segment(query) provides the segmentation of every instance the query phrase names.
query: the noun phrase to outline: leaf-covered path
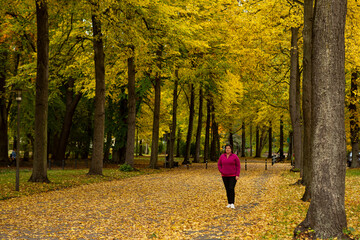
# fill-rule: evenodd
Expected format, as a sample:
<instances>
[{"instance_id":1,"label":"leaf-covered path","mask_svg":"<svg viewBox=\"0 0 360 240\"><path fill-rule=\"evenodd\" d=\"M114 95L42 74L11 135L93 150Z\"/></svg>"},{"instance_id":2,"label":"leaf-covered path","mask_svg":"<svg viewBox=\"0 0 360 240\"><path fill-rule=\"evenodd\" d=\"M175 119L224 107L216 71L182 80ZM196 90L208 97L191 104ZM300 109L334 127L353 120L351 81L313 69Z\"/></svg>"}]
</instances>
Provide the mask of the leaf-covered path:
<instances>
[{"instance_id":1,"label":"leaf-covered path","mask_svg":"<svg viewBox=\"0 0 360 240\"><path fill-rule=\"evenodd\" d=\"M235 210L226 208L227 203L223 184L214 162L206 170L204 164L195 164L188 169L182 167L163 172L159 174L147 175L126 179L89 185L63 190L7 200L0 202L0 239L153 239L252 239L253 234L267 224L267 215L262 207L271 208L267 196L273 191L279 180L280 172L289 168L288 164L271 166L265 172L264 164L256 163L249 164L247 172L243 168L236 186Z\"/></svg>"}]
</instances>

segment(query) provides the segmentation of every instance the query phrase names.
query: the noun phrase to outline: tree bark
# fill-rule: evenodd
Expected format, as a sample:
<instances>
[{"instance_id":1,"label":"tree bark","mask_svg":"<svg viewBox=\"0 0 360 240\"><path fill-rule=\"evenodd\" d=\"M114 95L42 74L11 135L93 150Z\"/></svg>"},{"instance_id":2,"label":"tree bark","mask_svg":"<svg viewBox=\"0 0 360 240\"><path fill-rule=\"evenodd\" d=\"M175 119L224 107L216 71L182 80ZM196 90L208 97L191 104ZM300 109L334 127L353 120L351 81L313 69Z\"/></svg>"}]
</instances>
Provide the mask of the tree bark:
<instances>
[{"instance_id":1,"label":"tree bark","mask_svg":"<svg viewBox=\"0 0 360 240\"><path fill-rule=\"evenodd\" d=\"M304 21L303 38L304 44L303 55L303 69L302 98L303 120L303 172L302 181L305 186L305 190L304 194L302 198L303 201L309 201L311 197L310 191L311 185L312 166L311 151L311 93L312 89L311 80L311 61L312 41L313 7L313 0L304 0Z\"/></svg>"},{"instance_id":2,"label":"tree bark","mask_svg":"<svg viewBox=\"0 0 360 240\"><path fill-rule=\"evenodd\" d=\"M178 74L179 70L178 67L175 71L174 89L173 92L173 100L172 119L172 124L170 134L170 138L169 157L169 166L171 169L174 165L174 156L176 132L177 118L177 109L178 89Z\"/></svg>"},{"instance_id":3,"label":"tree bark","mask_svg":"<svg viewBox=\"0 0 360 240\"><path fill-rule=\"evenodd\" d=\"M104 148L104 163L109 163L110 161L110 157L109 159L110 154L110 150L112 145L112 133L110 130L108 133L107 131L106 138L106 142Z\"/></svg>"},{"instance_id":4,"label":"tree bark","mask_svg":"<svg viewBox=\"0 0 360 240\"><path fill-rule=\"evenodd\" d=\"M243 121L242 126L242 142L241 153L241 157L245 157L246 140L245 129L246 131L245 125L245 121Z\"/></svg>"},{"instance_id":5,"label":"tree bark","mask_svg":"<svg viewBox=\"0 0 360 240\"><path fill-rule=\"evenodd\" d=\"M177 142L177 152L176 157L180 157L180 149L181 135L181 131L180 127L178 127Z\"/></svg>"},{"instance_id":6,"label":"tree bark","mask_svg":"<svg viewBox=\"0 0 360 240\"><path fill-rule=\"evenodd\" d=\"M284 154L284 139L283 124L282 116L280 116L280 147L279 152L280 156L280 160L283 160Z\"/></svg>"},{"instance_id":7,"label":"tree bark","mask_svg":"<svg viewBox=\"0 0 360 240\"><path fill-rule=\"evenodd\" d=\"M186 145L186 149L183 163L181 164L185 165L190 163L189 159L190 157L191 142L193 130L193 123L194 115L195 109L194 111L195 99L195 93L193 84L190 84L190 89L191 95L190 100L189 119L188 129L187 136Z\"/></svg>"},{"instance_id":8,"label":"tree bark","mask_svg":"<svg viewBox=\"0 0 360 240\"><path fill-rule=\"evenodd\" d=\"M128 57L128 116L127 121L128 125L127 134L127 141L126 150L125 163L126 163L131 166L134 167L134 149L135 139L136 117L136 103L135 80L135 73L136 75L135 67L134 46L130 46L133 54L129 59Z\"/></svg>"},{"instance_id":9,"label":"tree bark","mask_svg":"<svg viewBox=\"0 0 360 240\"><path fill-rule=\"evenodd\" d=\"M252 140L252 136L253 132L252 127L252 123L250 123L250 156L251 158L253 154L253 150L252 145L253 145Z\"/></svg>"},{"instance_id":10,"label":"tree bark","mask_svg":"<svg viewBox=\"0 0 360 240\"><path fill-rule=\"evenodd\" d=\"M291 160L292 155L291 157L292 153L293 155L293 131L290 131L289 134L289 140L288 149L288 153L287 160Z\"/></svg>"},{"instance_id":11,"label":"tree bark","mask_svg":"<svg viewBox=\"0 0 360 240\"><path fill-rule=\"evenodd\" d=\"M199 105L198 122L196 138L196 146L195 151L194 162L196 163L200 162L200 155L201 137L202 125L203 107L203 95L202 88L200 85L199 96Z\"/></svg>"},{"instance_id":12,"label":"tree bark","mask_svg":"<svg viewBox=\"0 0 360 240\"><path fill-rule=\"evenodd\" d=\"M260 157L260 137L259 130L260 132L259 127L257 124L256 129L256 149L255 158L258 157Z\"/></svg>"},{"instance_id":13,"label":"tree bark","mask_svg":"<svg viewBox=\"0 0 360 240\"><path fill-rule=\"evenodd\" d=\"M153 125L152 140L151 149L150 168L157 169L158 155L159 131L160 117L160 110L161 88L161 79L162 57L163 47L161 44L156 52L157 58L157 66L160 72L157 72L156 74L154 86L155 92L154 112L153 119Z\"/></svg>"},{"instance_id":14,"label":"tree bark","mask_svg":"<svg viewBox=\"0 0 360 240\"><path fill-rule=\"evenodd\" d=\"M211 100L207 99L207 112L206 125L205 136L204 153L204 162L206 162L209 158L209 154L210 132L211 114L211 108L210 101Z\"/></svg>"},{"instance_id":15,"label":"tree bark","mask_svg":"<svg viewBox=\"0 0 360 240\"><path fill-rule=\"evenodd\" d=\"M234 149L234 147L233 134L230 129L229 137L228 141L231 146L232 146L232 149Z\"/></svg>"},{"instance_id":16,"label":"tree bark","mask_svg":"<svg viewBox=\"0 0 360 240\"><path fill-rule=\"evenodd\" d=\"M95 96L94 128L93 143L93 149L90 169L88 175L102 175L103 165L104 136L105 120L105 66L104 61L105 61L103 41L101 29L101 22L98 15L97 11L99 11L99 3L96 4L92 13L93 37L94 58L95 62L95 77L96 79Z\"/></svg>"},{"instance_id":17,"label":"tree bark","mask_svg":"<svg viewBox=\"0 0 360 240\"><path fill-rule=\"evenodd\" d=\"M47 1L36 1L37 34L37 65L36 88L35 111L35 143L34 150L33 169L32 174L29 180L31 182L50 182L47 176L47 127L48 105L48 87L49 65L49 35L48 14Z\"/></svg>"},{"instance_id":18,"label":"tree bark","mask_svg":"<svg viewBox=\"0 0 360 240\"><path fill-rule=\"evenodd\" d=\"M139 144L139 156L143 156L143 148L142 139L140 139Z\"/></svg>"},{"instance_id":19,"label":"tree bark","mask_svg":"<svg viewBox=\"0 0 360 240\"><path fill-rule=\"evenodd\" d=\"M293 132L294 147L295 159L295 168L302 169L302 139L301 118L300 95L300 81L299 64L298 41L298 34L299 28L291 28L292 35L291 40L291 65L290 76L289 99L289 103L290 115L292 124Z\"/></svg>"},{"instance_id":20,"label":"tree bark","mask_svg":"<svg viewBox=\"0 0 360 240\"><path fill-rule=\"evenodd\" d=\"M268 131L269 137L268 141L269 139L268 145L269 149L268 150L268 158L272 158L272 124L270 120L270 122Z\"/></svg>"},{"instance_id":21,"label":"tree bark","mask_svg":"<svg viewBox=\"0 0 360 240\"><path fill-rule=\"evenodd\" d=\"M350 131L351 139L352 153L352 157L351 168L358 168L360 167L360 163L358 155L359 155L359 137L358 139L359 131L359 127L356 102L357 102L357 95L358 89L357 82L358 74L357 72L353 72L351 78L351 88L349 109L350 115Z\"/></svg>"},{"instance_id":22,"label":"tree bark","mask_svg":"<svg viewBox=\"0 0 360 240\"><path fill-rule=\"evenodd\" d=\"M261 132L259 140L259 154L261 158L262 149L263 151L267 138L267 134L268 132L266 128L264 127L263 127L259 130L261 130Z\"/></svg>"},{"instance_id":23,"label":"tree bark","mask_svg":"<svg viewBox=\"0 0 360 240\"><path fill-rule=\"evenodd\" d=\"M210 160L215 162L215 161L219 160L217 158L217 149L216 151L217 145L217 126L215 116L215 110L213 102L211 100L211 116L212 120L211 129L212 137L211 141L210 154Z\"/></svg>"},{"instance_id":24,"label":"tree bark","mask_svg":"<svg viewBox=\"0 0 360 240\"><path fill-rule=\"evenodd\" d=\"M77 106L81 98L81 93L76 94L74 98L74 79L70 79L68 83L66 85L66 108L64 120L58 143L54 153L54 164L58 166L61 166L63 161L65 157L66 148L68 144L68 141L72 124L72 119L75 112Z\"/></svg>"},{"instance_id":25,"label":"tree bark","mask_svg":"<svg viewBox=\"0 0 360 240\"><path fill-rule=\"evenodd\" d=\"M346 0L317 0L315 6L315 15L313 29L312 72L312 100L311 104L312 108L311 114L312 120L311 139L311 158L313 161L313 171L311 185L311 201L306 218L298 227L295 231L312 228L314 231L314 237L322 239L339 238L344 238L343 230L347 228L347 223L345 209L345 184L346 162L346 145L344 119L345 91L345 51L344 36L346 9Z\"/></svg>"},{"instance_id":26,"label":"tree bark","mask_svg":"<svg viewBox=\"0 0 360 240\"><path fill-rule=\"evenodd\" d=\"M6 85L6 73L7 69L6 68L7 58L8 54L6 50L2 50L2 45L0 48L1 52L0 53L0 166L5 166L8 162L8 114L5 94L6 92L5 83Z\"/></svg>"}]
</instances>

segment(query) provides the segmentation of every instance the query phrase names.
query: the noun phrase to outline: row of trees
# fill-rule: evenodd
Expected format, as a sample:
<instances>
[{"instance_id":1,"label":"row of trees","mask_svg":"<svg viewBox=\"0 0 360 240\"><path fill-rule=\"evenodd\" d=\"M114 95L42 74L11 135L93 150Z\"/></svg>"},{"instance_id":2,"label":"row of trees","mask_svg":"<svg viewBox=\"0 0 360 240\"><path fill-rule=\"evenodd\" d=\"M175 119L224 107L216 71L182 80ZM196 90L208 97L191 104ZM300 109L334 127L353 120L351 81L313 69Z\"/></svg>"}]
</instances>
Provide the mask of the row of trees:
<instances>
[{"instance_id":1,"label":"row of trees","mask_svg":"<svg viewBox=\"0 0 360 240\"><path fill-rule=\"evenodd\" d=\"M47 156L50 152L58 165L64 158L67 149L92 159L89 174L102 174L103 161L108 158L111 146L113 150L113 160L133 165L135 136L136 128L141 142L151 144L150 168L157 166L160 133L170 132L169 152L170 166L173 162L175 141L181 130L186 131L186 144L183 164L189 162L191 142L195 139L195 162L199 161L201 145L204 150L204 159L216 160L223 141L233 142L232 136L241 131L241 154L244 154L245 144L252 137L253 127L256 131L256 155L259 156L267 138L271 156L273 135L280 136L280 150L283 143L283 126L292 126L293 141L296 167L301 169L302 180L307 187L303 200L312 199L307 218L299 227L315 229L317 237L339 237L346 224L343 199L335 196L344 196L345 156L346 148L344 135L348 134L348 145L356 159L358 148L357 86L359 23L358 5L355 0L346 5L346 1L312 1L205 1L139 1L85 0L81 1L45 0L19 0L15 2L0 0L3 7L0 11L1 29L0 110L0 161L6 162L9 136L7 128L15 126L12 90L17 88L26 89L22 106L22 141L24 145L32 145L34 166L31 181L47 181ZM335 190L323 191L330 186L338 186ZM347 25L344 24L346 9L348 9ZM344 103L346 89L347 93L347 108ZM349 87L345 89L345 76Z\"/></svg>"}]
</instances>

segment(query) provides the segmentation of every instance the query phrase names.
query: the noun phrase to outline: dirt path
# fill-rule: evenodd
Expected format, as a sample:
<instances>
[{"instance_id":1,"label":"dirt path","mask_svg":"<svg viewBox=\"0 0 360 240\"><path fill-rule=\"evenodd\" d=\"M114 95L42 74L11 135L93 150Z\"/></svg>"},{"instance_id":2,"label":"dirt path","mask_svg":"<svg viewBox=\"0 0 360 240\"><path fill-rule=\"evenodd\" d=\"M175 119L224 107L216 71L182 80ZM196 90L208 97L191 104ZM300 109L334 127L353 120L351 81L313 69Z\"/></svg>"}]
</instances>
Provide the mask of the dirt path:
<instances>
[{"instance_id":1,"label":"dirt path","mask_svg":"<svg viewBox=\"0 0 360 240\"><path fill-rule=\"evenodd\" d=\"M26 197L12 199L0 202L0 239L152 239L234 239L234 235L241 239L242 234L261 221L261 214L254 214L258 206L265 203L263 199L269 189L271 179L277 177L286 166L271 167L265 172L263 164L253 164L248 165L248 171L242 170L241 175L236 187L235 210L226 208L227 203L223 184L215 164L210 164L208 169L204 169L204 165L193 165L189 170L182 167L159 174L143 176L91 185Z\"/></svg>"}]
</instances>

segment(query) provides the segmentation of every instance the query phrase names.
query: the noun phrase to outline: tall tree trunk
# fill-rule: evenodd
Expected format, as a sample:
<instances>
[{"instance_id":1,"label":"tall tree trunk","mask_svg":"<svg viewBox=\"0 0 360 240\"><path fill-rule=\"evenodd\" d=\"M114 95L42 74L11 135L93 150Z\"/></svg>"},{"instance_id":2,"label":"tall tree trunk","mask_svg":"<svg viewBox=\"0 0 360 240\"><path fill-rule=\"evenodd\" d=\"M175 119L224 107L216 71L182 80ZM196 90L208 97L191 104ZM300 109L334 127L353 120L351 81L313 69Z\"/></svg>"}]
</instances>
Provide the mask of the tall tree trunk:
<instances>
[{"instance_id":1,"label":"tall tree trunk","mask_svg":"<svg viewBox=\"0 0 360 240\"><path fill-rule=\"evenodd\" d=\"M206 125L205 136L204 153L204 162L206 162L209 158L209 154L210 132L211 114L211 107L209 99L207 99L207 112Z\"/></svg>"},{"instance_id":2,"label":"tall tree trunk","mask_svg":"<svg viewBox=\"0 0 360 240\"><path fill-rule=\"evenodd\" d=\"M291 155L293 154L293 144L294 146L293 141L293 131L290 131L289 134L289 139L288 150L288 154L287 159L290 160L291 160L291 156L292 157Z\"/></svg>"},{"instance_id":3,"label":"tall tree trunk","mask_svg":"<svg viewBox=\"0 0 360 240\"><path fill-rule=\"evenodd\" d=\"M245 125L245 121L243 121L242 126L242 142L241 153L241 157L245 157L246 140L245 129L246 131Z\"/></svg>"},{"instance_id":4,"label":"tall tree trunk","mask_svg":"<svg viewBox=\"0 0 360 240\"><path fill-rule=\"evenodd\" d=\"M96 79L95 96L94 128L93 143L93 149L90 169L88 174L93 175L102 175L103 165L104 134L105 122L105 67L104 63L105 59L104 52L103 41L101 29L101 22L98 15L99 7L99 3L92 7L94 8L92 14L93 36L93 42L95 66L95 77Z\"/></svg>"},{"instance_id":5,"label":"tall tree trunk","mask_svg":"<svg viewBox=\"0 0 360 240\"><path fill-rule=\"evenodd\" d=\"M256 129L256 152L255 157L260 157L261 153L259 152L261 152L260 147L260 137L259 130L260 132L259 127L257 124Z\"/></svg>"},{"instance_id":6,"label":"tall tree trunk","mask_svg":"<svg viewBox=\"0 0 360 240\"><path fill-rule=\"evenodd\" d=\"M138 129L136 126L136 135L135 139L136 137L135 142L135 156L138 157L139 155L139 140Z\"/></svg>"},{"instance_id":7,"label":"tall tree trunk","mask_svg":"<svg viewBox=\"0 0 360 240\"><path fill-rule=\"evenodd\" d=\"M302 94L303 124L303 172L302 181L305 186L305 190L304 194L302 198L303 201L309 201L311 197L310 191L311 185L312 164L311 153L311 93L312 89L311 80L311 62L312 40L313 2L315 0L304 0L304 22L303 37L304 41L303 60L303 84L302 82L303 90Z\"/></svg>"},{"instance_id":8,"label":"tall tree trunk","mask_svg":"<svg viewBox=\"0 0 360 240\"><path fill-rule=\"evenodd\" d=\"M233 134L230 129L229 137L228 142L229 140L229 143L232 147L233 150L234 148Z\"/></svg>"},{"instance_id":9,"label":"tall tree trunk","mask_svg":"<svg viewBox=\"0 0 360 240\"><path fill-rule=\"evenodd\" d=\"M282 121L283 116L280 116L280 147L279 152L280 156L280 160L283 160L284 154L284 138L283 123L283 119Z\"/></svg>"},{"instance_id":10,"label":"tall tree trunk","mask_svg":"<svg viewBox=\"0 0 360 240\"><path fill-rule=\"evenodd\" d=\"M139 144L139 156L143 156L143 145L142 141L144 140L140 139Z\"/></svg>"},{"instance_id":11,"label":"tall tree trunk","mask_svg":"<svg viewBox=\"0 0 360 240\"><path fill-rule=\"evenodd\" d=\"M264 127L260 129L261 131L260 137L259 140L259 152L260 154L259 154L261 158L261 154L264 147L267 139L267 134L268 132L266 128Z\"/></svg>"},{"instance_id":12,"label":"tall tree trunk","mask_svg":"<svg viewBox=\"0 0 360 240\"><path fill-rule=\"evenodd\" d=\"M272 158L272 124L270 120L270 122L268 131L269 137L268 141L269 139L268 145L269 149L268 150L268 158Z\"/></svg>"},{"instance_id":13,"label":"tall tree trunk","mask_svg":"<svg viewBox=\"0 0 360 240\"><path fill-rule=\"evenodd\" d=\"M313 171L311 185L311 201L306 218L298 227L295 231L296 232L311 228L314 232L315 238L326 239L344 237L343 230L347 228L347 223L344 203L345 199L346 148L344 118L345 92L345 51L344 36L346 9L346 1L324 0L317 0L315 6L315 13L313 29L312 74L312 100L311 104L312 108L311 114L312 120L311 139L311 158L313 162Z\"/></svg>"},{"instance_id":14,"label":"tall tree trunk","mask_svg":"<svg viewBox=\"0 0 360 240\"><path fill-rule=\"evenodd\" d=\"M180 69L176 68L175 73L174 87L173 94L173 100L172 119L172 124L170 134L170 138L169 157L169 166L171 169L174 165L174 156L176 132L177 118L177 109L178 89L178 74L179 70Z\"/></svg>"},{"instance_id":15,"label":"tall tree trunk","mask_svg":"<svg viewBox=\"0 0 360 240\"><path fill-rule=\"evenodd\" d=\"M252 144L253 146L252 140L252 136L253 132L252 127L252 123L250 123L250 157L254 156L253 155L253 151Z\"/></svg>"},{"instance_id":16,"label":"tall tree trunk","mask_svg":"<svg viewBox=\"0 0 360 240\"><path fill-rule=\"evenodd\" d=\"M357 81L358 75L357 71L352 73L351 82L351 92L349 108L350 116L350 131L351 139L352 153L352 157L351 168L356 168L360 167L360 163L358 155L359 153L359 137L358 139L359 131L359 124L358 122L359 120L357 116L357 108L356 104L357 100L357 94L358 90Z\"/></svg>"},{"instance_id":17,"label":"tall tree trunk","mask_svg":"<svg viewBox=\"0 0 360 240\"><path fill-rule=\"evenodd\" d=\"M8 52L2 48L6 46L0 46L0 51L1 49L0 56L0 166L5 166L8 162L8 114L5 94L6 90L5 86L6 82L6 74L7 70L6 67Z\"/></svg>"},{"instance_id":18,"label":"tall tree trunk","mask_svg":"<svg viewBox=\"0 0 360 240\"><path fill-rule=\"evenodd\" d=\"M104 163L109 163L110 161L109 157L110 153L110 151L112 143L112 133L110 130L108 133L107 131L106 138L106 143L104 149Z\"/></svg>"},{"instance_id":19,"label":"tall tree trunk","mask_svg":"<svg viewBox=\"0 0 360 240\"><path fill-rule=\"evenodd\" d=\"M177 140L177 147L176 151L177 149L176 157L180 157L180 149L181 135L181 131L180 127L178 127Z\"/></svg>"},{"instance_id":20,"label":"tall tree trunk","mask_svg":"<svg viewBox=\"0 0 360 240\"><path fill-rule=\"evenodd\" d=\"M217 161L217 152L216 148L217 142L216 144L217 139L216 138L216 134L217 128L215 118L215 111L213 102L211 100L211 123L211 132L212 136L211 140L210 155L210 160L213 161Z\"/></svg>"},{"instance_id":21,"label":"tall tree trunk","mask_svg":"<svg viewBox=\"0 0 360 240\"><path fill-rule=\"evenodd\" d=\"M299 28L291 28L292 35L291 40L291 65L290 76L289 99L289 103L290 115L292 124L293 132L294 147L295 159L295 168L302 169L302 139L301 118L300 95L300 81L299 64L298 41L298 34Z\"/></svg>"},{"instance_id":22,"label":"tall tree trunk","mask_svg":"<svg viewBox=\"0 0 360 240\"><path fill-rule=\"evenodd\" d=\"M47 127L48 105L48 87L49 65L49 35L48 14L47 1L36 1L37 34L37 65L36 88L35 111L35 143L34 150L33 169L32 174L29 180L31 182L49 182L47 175Z\"/></svg>"},{"instance_id":23,"label":"tall tree trunk","mask_svg":"<svg viewBox=\"0 0 360 240\"><path fill-rule=\"evenodd\" d=\"M199 96L199 105L198 122L196 138L196 144L194 160L195 163L198 163L200 158L201 135L202 127L203 105L203 95L202 88L200 85Z\"/></svg>"},{"instance_id":24,"label":"tall tree trunk","mask_svg":"<svg viewBox=\"0 0 360 240\"><path fill-rule=\"evenodd\" d=\"M161 77L162 61L162 57L163 47L161 44L156 52L157 58L157 62L158 72L157 71L154 84L155 94L154 110L153 121L153 129L152 136L151 151L150 164L150 168L154 168L153 169L157 168L158 156L159 131L160 117L160 111L161 89Z\"/></svg>"},{"instance_id":25,"label":"tall tree trunk","mask_svg":"<svg viewBox=\"0 0 360 240\"><path fill-rule=\"evenodd\" d=\"M128 115L127 122L128 126L127 135L127 140L126 151L125 162L129 165L133 167L134 167L134 149L135 139L136 117L136 103L135 80L135 73L136 75L135 67L134 46L131 46L132 54L132 56L128 58Z\"/></svg>"},{"instance_id":26,"label":"tall tree trunk","mask_svg":"<svg viewBox=\"0 0 360 240\"><path fill-rule=\"evenodd\" d=\"M72 119L75 112L77 106L81 98L81 93L76 94L74 98L74 79L70 79L68 83L66 85L66 108L64 120L61 131L59 140L54 152L54 162L57 166L61 166L63 161L65 157L66 148L68 144L68 139L69 137L72 124Z\"/></svg>"},{"instance_id":27,"label":"tall tree trunk","mask_svg":"<svg viewBox=\"0 0 360 240\"><path fill-rule=\"evenodd\" d=\"M190 157L191 142L193 130L193 123L194 115L195 109L194 111L195 100L195 96L194 85L192 84L190 84L190 89L191 95L190 100L189 119L188 129L187 136L186 145L186 149L183 163L181 164L185 165L190 163L189 159Z\"/></svg>"}]
</instances>

